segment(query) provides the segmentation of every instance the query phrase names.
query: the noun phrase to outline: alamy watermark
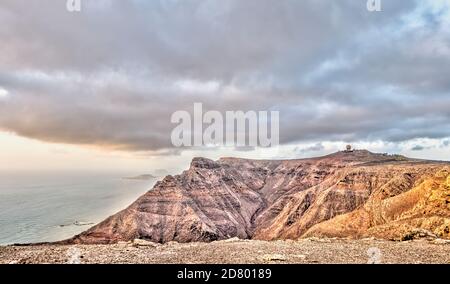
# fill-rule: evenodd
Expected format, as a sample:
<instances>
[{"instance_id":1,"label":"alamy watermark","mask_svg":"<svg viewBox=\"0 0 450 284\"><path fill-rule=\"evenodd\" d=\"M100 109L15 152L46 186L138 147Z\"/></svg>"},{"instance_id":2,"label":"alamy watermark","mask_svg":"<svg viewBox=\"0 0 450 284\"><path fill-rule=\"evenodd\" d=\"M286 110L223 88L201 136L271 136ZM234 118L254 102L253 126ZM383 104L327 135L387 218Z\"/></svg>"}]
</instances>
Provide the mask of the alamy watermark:
<instances>
[{"instance_id":1,"label":"alamy watermark","mask_svg":"<svg viewBox=\"0 0 450 284\"><path fill-rule=\"evenodd\" d=\"M193 119L189 112L182 110L174 112L171 117L171 122L178 125L174 128L171 134L171 141L174 147L207 146L225 146L248 147L269 147L278 146L279 142L279 111L226 111L224 116L221 112L213 110L203 113L203 103L194 103L194 114Z\"/></svg>"},{"instance_id":2,"label":"alamy watermark","mask_svg":"<svg viewBox=\"0 0 450 284\"><path fill-rule=\"evenodd\" d=\"M382 260L382 253L380 249L376 247L372 247L367 250L368 259L367 264L381 264Z\"/></svg>"},{"instance_id":3,"label":"alamy watermark","mask_svg":"<svg viewBox=\"0 0 450 284\"><path fill-rule=\"evenodd\" d=\"M382 1L380 0L367 0L367 10L370 12L381 12L382 10Z\"/></svg>"},{"instance_id":4,"label":"alamy watermark","mask_svg":"<svg viewBox=\"0 0 450 284\"><path fill-rule=\"evenodd\" d=\"M366 4L368 12L378 12L382 11L382 0L367 0L367 4ZM82 0L67 0L66 5L67 11L72 12L80 12L81 10L81 4Z\"/></svg>"},{"instance_id":5,"label":"alamy watermark","mask_svg":"<svg viewBox=\"0 0 450 284\"><path fill-rule=\"evenodd\" d=\"M81 10L81 0L67 0L66 5L66 7L67 11L72 12L80 12Z\"/></svg>"},{"instance_id":6,"label":"alamy watermark","mask_svg":"<svg viewBox=\"0 0 450 284\"><path fill-rule=\"evenodd\" d=\"M366 4L368 12L378 12L382 11L382 0L367 0L367 4ZM81 4L82 0L67 0L66 5L67 11L72 12L80 12L81 10Z\"/></svg>"},{"instance_id":7,"label":"alamy watermark","mask_svg":"<svg viewBox=\"0 0 450 284\"><path fill-rule=\"evenodd\" d=\"M67 257L68 257L67 262L69 264L81 264L81 252L78 248L74 247L70 247L66 253Z\"/></svg>"}]
</instances>

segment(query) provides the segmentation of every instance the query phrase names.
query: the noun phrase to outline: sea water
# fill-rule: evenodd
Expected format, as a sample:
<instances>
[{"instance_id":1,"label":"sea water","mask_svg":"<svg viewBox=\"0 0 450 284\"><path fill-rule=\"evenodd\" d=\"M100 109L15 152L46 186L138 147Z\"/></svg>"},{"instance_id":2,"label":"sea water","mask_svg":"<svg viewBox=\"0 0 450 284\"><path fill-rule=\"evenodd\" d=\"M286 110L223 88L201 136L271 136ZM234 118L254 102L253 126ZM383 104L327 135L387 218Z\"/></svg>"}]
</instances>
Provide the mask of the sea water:
<instances>
[{"instance_id":1,"label":"sea water","mask_svg":"<svg viewBox=\"0 0 450 284\"><path fill-rule=\"evenodd\" d=\"M36 172L0 172L0 245L19 243L26 243L45 242L61 240L72 237L120 210L124 209L153 186L156 180L144 180L126 179L127 173L60 172L49 173Z\"/></svg>"}]
</instances>

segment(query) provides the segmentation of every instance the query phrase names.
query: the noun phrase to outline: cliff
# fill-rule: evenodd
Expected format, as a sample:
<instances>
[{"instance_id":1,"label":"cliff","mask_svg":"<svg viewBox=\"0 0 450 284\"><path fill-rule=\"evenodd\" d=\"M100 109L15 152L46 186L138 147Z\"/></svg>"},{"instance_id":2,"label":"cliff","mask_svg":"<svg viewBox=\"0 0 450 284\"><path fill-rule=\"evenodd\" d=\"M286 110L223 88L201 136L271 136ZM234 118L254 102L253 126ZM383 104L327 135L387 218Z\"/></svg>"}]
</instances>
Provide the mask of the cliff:
<instances>
[{"instance_id":1,"label":"cliff","mask_svg":"<svg viewBox=\"0 0 450 284\"><path fill-rule=\"evenodd\" d=\"M306 237L341 237L360 238L372 236L379 238L401 240L410 239L422 236L433 236L450 239L450 163L410 159L396 155L377 154L364 150L350 152L345 151L317 158L294 160L253 160L226 158L215 161L202 158L194 158L189 169L179 175L166 177L127 208L77 236L64 242L94 244L143 239L161 243L172 241L185 242L202 241L206 242L231 238L270 240L281 239L296 239Z\"/></svg>"}]
</instances>

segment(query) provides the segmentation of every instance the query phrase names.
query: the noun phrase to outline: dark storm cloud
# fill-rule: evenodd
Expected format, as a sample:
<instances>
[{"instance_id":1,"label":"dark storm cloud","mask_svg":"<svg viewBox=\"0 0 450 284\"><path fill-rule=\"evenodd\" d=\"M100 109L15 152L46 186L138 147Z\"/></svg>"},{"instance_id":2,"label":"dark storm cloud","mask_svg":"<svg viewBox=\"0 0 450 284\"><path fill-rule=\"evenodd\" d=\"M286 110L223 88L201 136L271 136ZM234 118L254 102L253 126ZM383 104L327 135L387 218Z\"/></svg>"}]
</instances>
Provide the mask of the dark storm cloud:
<instances>
[{"instance_id":1,"label":"dark storm cloud","mask_svg":"<svg viewBox=\"0 0 450 284\"><path fill-rule=\"evenodd\" d=\"M194 1L159 1L83 0L82 13L67 13L64 0L7 0L0 3L0 88L8 91L8 95L0 98L0 128L45 141L107 146L125 150L158 150L171 148L170 133L174 125L170 124L170 115L177 110L192 110L194 102L203 102L205 110L280 110L280 141L284 143L320 140L369 140L402 141L420 137L441 138L450 134L450 85L447 79L450 72L450 55L449 8L445 4L433 6L430 1L383 1L383 13L368 13L365 0L327 1L266 0Z\"/></svg>"}]
</instances>

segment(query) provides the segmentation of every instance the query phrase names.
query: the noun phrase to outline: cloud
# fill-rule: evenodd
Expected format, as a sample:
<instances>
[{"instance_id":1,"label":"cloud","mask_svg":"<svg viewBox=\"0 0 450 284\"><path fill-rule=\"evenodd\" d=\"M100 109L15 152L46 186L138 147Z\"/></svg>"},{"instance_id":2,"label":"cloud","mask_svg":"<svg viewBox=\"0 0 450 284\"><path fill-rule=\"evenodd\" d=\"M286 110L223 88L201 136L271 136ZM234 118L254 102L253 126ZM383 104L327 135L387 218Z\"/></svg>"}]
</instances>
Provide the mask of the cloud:
<instances>
[{"instance_id":1,"label":"cloud","mask_svg":"<svg viewBox=\"0 0 450 284\"><path fill-rule=\"evenodd\" d=\"M412 149L411 147L411 151L421 151L425 149L426 149L426 147L419 145L414 146Z\"/></svg>"},{"instance_id":2,"label":"cloud","mask_svg":"<svg viewBox=\"0 0 450 284\"><path fill-rule=\"evenodd\" d=\"M0 86L0 99L4 99L8 97L9 93L8 91Z\"/></svg>"},{"instance_id":3,"label":"cloud","mask_svg":"<svg viewBox=\"0 0 450 284\"><path fill-rule=\"evenodd\" d=\"M178 110L192 111L194 102L202 102L206 110L280 110L280 143L313 143L317 141L375 141L400 142L418 138L444 138L450 131L450 84L447 77L450 72L450 6L444 1L383 1L383 13L368 13L365 0L324 1L265 0L231 1L128 1L112 0L84 1L82 13L67 13L64 1L3 0L0 4L0 86L9 92L8 100L0 100L0 129L11 131L23 136L46 141L100 146L129 151L150 151L156 155L174 153L170 141L170 133L174 126L170 122L171 113Z\"/></svg>"},{"instance_id":4,"label":"cloud","mask_svg":"<svg viewBox=\"0 0 450 284\"><path fill-rule=\"evenodd\" d=\"M325 149L324 145L321 143L317 143L313 145L303 148L296 147L294 150L294 152L296 152L302 154L310 152L316 152L321 151Z\"/></svg>"}]
</instances>

